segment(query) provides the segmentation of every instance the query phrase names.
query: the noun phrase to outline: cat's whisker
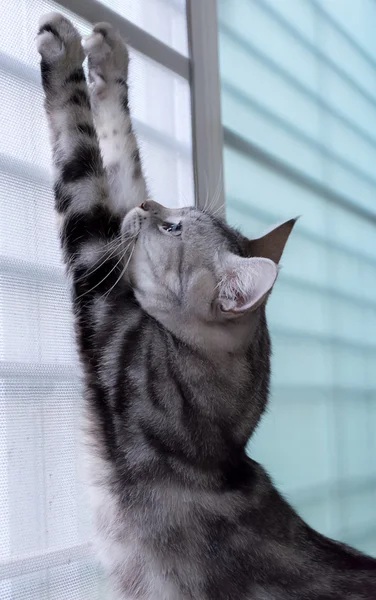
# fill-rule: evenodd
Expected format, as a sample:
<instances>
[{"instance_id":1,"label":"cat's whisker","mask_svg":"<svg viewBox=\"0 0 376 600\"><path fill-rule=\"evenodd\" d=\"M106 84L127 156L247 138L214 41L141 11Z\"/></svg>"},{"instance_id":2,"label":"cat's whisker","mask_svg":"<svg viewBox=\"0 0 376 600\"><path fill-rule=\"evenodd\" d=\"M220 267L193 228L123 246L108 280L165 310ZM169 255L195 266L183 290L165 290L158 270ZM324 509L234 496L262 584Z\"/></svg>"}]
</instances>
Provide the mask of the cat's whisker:
<instances>
[{"instance_id":1,"label":"cat's whisker","mask_svg":"<svg viewBox=\"0 0 376 600\"><path fill-rule=\"evenodd\" d=\"M82 276L76 278L76 281L80 281L87 278L87 277L95 272L100 268L111 258L119 251L123 251L122 245L126 240L121 239L117 239L116 244L111 242L106 247L103 252L100 256L93 264L93 268L89 270L84 272ZM98 264L97 264L100 259L102 261Z\"/></svg>"},{"instance_id":2,"label":"cat's whisker","mask_svg":"<svg viewBox=\"0 0 376 600\"><path fill-rule=\"evenodd\" d=\"M215 205L215 195L213 195L210 201L209 205L206 210L205 212L208 214L211 214L212 209Z\"/></svg>"},{"instance_id":3,"label":"cat's whisker","mask_svg":"<svg viewBox=\"0 0 376 600\"><path fill-rule=\"evenodd\" d=\"M95 261L94 265L96 265L95 267L89 270L84 272L82 276L76 278L76 281L80 281L86 278L94 273L99 269L111 258L116 254L117 250L121 248L116 247L108 254L106 250L106 254L103 258L103 256L99 257L104 259L98 264L97 265L98 261Z\"/></svg>"},{"instance_id":4,"label":"cat's whisker","mask_svg":"<svg viewBox=\"0 0 376 600\"><path fill-rule=\"evenodd\" d=\"M131 259L133 255L135 246L133 246L129 257L126 264L123 269L119 277L116 281L111 287L102 297L104 298L108 297L108 296L111 292L124 276L129 264Z\"/></svg>"},{"instance_id":5,"label":"cat's whisker","mask_svg":"<svg viewBox=\"0 0 376 600\"><path fill-rule=\"evenodd\" d=\"M121 236L110 242L106 246L103 252L96 262L95 260L92 270L87 271L81 276L76 278L77 283L95 272L99 269L111 258L119 251L126 253L132 243L137 237L138 233L132 235L128 236ZM128 246L124 249L122 245L127 242L129 242ZM103 259L98 265L97 262L103 258Z\"/></svg>"},{"instance_id":6,"label":"cat's whisker","mask_svg":"<svg viewBox=\"0 0 376 600\"><path fill-rule=\"evenodd\" d=\"M223 282L224 278L221 278L215 287L214 290L215 292L218 288L219 289Z\"/></svg>"},{"instance_id":7,"label":"cat's whisker","mask_svg":"<svg viewBox=\"0 0 376 600\"><path fill-rule=\"evenodd\" d=\"M95 290L98 286L102 284L124 259L125 256L129 246L128 246L123 253L119 259L112 268L98 283L88 290L87 290L80 295L76 297L76 301L77 300L90 293Z\"/></svg>"},{"instance_id":8,"label":"cat's whisker","mask_svg":"<svg viewBox=\"0 0 376 600\"><path fill-rule=\"evenodd\" d=\"M212 202L213 199L209 197L209 191L208 193L208 200L209 201L205 202L204 212L209 213Z\"/></svg>"},{"instance_id":9,"label":"cat's whisker","mask_svg":"<svg viewBox=\"0 0 376 600\"><path fill-rule=\"evenodd\" d=\"M125 241L131 240L137 237L138 233L130 235L119 234L113 241L112 241L107 244L106 243L106 248L108 248L119 243L121 243Z\"/></svg>"},{"instance_id":10,"label":"cat's whisker","mask_svg":"<svg viewBox=\"0 0 376 600\"><path fill-rule=\"evenodd\" d=\"M220 205L212 214L211 212L211 216L215 217L215 216L223 210L224 206L222 205Z\"/></svg>"},{"instance_id":11,"label":"cat's whisker","mask_svg":"<svg viewBox=\"0 0 376 600\"><path fill-rule=\"evenodd\" d=\"M204 207L204 212L206 212L210 215L213 208L217 203L221 193L222 173L222 166L221 168L218 175L218 180L211 200L209 205L205 209Z\"/></svg>"},{"instance_id":12,"label":"cat's whisker","mask_svg":"<svg viewBox=\"0 0 376 600\"><path fill-rule=\"evenodd\" d=\"M222 175L222 170L220 170L218 181L215 194L215 201L213 206L215 206L217 205L220 198L221 193Z\"/></svg>"},{"instance_id":13,"label":"cat's whisker","mask_svg":"<svg viewBox=\"0 0 376 600\"><path fill-rule=\"evenodd\" d=\"M206 211L209 200L209 184L207 172L205 169L205 173L206 191L206 196L205 203L203 208L203 212L205 212Z\"/></svg>"}]
</instances>

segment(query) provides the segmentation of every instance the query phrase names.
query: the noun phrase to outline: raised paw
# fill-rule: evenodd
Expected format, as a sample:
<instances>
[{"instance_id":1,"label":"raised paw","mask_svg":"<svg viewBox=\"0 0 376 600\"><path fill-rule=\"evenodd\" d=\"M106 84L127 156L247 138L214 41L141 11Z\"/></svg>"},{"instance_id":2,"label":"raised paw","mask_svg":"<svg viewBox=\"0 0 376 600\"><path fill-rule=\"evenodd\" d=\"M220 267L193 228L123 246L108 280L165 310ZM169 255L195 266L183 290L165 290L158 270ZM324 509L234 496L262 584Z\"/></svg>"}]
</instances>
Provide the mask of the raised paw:
<instances>
[{"instance_id":1,"label":"raised paw","mask_svg":"<svg viewBox=\"0 0 376 600\"><path fill-rule=\"evenodd\" d=\"M89 79L91 83L91 89L99 92L108 84L115 81L126 84L128 73L129 55L126 45L121 36L109 23L99 23L94 26L92 33L83 39L82 45L88 58L89 75Z\"/></svg>"},{"instance_id":2,"label":"raised paw","mask_svg":"<svg viewBox=\"0 0 376 600\"><path fill-rule=\"evenodd\" d=\"M68 67L81 65L84 59L84 55L81 43L81 36L71 22L59 13L53 12L42 16L39 22L39 29L37 37L37 48L42 57L42 60L47 63L54 63L58 62L64 64Z\"/></svg>"}]
</instances>

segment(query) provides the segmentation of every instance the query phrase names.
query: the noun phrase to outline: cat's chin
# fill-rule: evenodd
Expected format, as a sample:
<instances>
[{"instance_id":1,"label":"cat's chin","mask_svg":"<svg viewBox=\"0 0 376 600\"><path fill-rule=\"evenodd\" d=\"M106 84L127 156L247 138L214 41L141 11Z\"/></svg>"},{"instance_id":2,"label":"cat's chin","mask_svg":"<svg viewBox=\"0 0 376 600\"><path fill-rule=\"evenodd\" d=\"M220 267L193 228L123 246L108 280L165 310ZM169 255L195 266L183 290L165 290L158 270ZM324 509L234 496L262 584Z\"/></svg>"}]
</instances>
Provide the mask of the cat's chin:
<instances>
[{"instance_id":1,"label":"cat's chin","mask_svg":"<svg viewBox=\"0 0 376 600\"><path fill-rule=\"evenodd\" d=\"M142 228L142 224L147 217L144 211L139 207L135 207L129 211L123 220L121 228L121 234L123 239L135 239L139 234Z\"/></svg>"}]
</instances>

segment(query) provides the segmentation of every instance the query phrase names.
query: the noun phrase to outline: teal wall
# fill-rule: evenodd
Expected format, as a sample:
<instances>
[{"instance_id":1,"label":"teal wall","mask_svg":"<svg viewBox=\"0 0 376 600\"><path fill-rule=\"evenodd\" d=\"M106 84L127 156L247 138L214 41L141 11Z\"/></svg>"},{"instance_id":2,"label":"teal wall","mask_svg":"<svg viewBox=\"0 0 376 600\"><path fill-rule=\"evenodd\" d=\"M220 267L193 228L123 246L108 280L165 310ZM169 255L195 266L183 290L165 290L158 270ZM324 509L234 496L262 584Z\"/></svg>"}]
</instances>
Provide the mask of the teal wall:
<instances>
[{"instance_id":1,"label":"teal wall","mask_svg":"<svg viewBox=\"0 0 376 600\"><path fill-rule=\"evenodd\" d=\"M249 446L251 455L266 466L277 484L301 514L315 528L376 555L376 34L376 2L369 0L218 0L223 123L225 136L224 161L227 219L250 235L256 235L272 223L291 216L302 215L283 258L283 269L267 308L274 349L270 410Z\"/></svg>"}]
</instances>

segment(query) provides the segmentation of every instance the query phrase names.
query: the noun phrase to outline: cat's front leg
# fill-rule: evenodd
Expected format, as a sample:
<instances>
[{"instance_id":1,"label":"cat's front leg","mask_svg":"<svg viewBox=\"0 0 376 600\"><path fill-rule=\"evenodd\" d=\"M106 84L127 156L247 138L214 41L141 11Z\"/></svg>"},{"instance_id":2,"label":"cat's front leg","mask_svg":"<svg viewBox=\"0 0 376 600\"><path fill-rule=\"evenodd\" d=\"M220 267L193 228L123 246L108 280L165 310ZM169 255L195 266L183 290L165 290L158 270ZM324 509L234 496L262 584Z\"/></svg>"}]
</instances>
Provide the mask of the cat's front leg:
<instances>
[{"instance_id":1,"label":"cat's front leg","mask_svg":"<svg viewBox=\"0 0 376 600\"><path fill-rule=\"evenodd\" d=\"M87 243L92 243L99 234L100 227L88 227L87 222L97 215L96 221L100 223L105 220L104 212L110 220L111 216L106 206L108 195L108 186L92 117L88 90L82 66L84 54L81 44L81 36L71 22L59 13L49 13L40 19L40 27L37 38L37 47L41 57L41 71L43 87L45 95L45 106L50 132L54 170L55 207L61 218L61 231L63 247L69 265L76 259ZM78 227L78 219L84 223ZM96 213L102 213L100 218Z\"/></svg>"},{"instance_id":2,"label":"cat's front leg","mask_svg":"<svg viewBox=\"0 0 376 600\"><path fill-rule=\"evenodd\" d=\"M109 182L112 207L122 216L126 212L142 203L148 197L147 188L143 174L137 141L132 128L128 99L128 69L129 57L127 48L119 33L110 25L106 23L98 23L94 28L92 33L83 40L83 46L88 58L90 86L90 96L95 125L99 139L101 151Z\"/></svg>"},{"instance_id":3,"label":"cat's front leg","mask_svg":"<svg viewBox=\"0 0 376 600\"><path fill-rule=\"evenodd\" d=\"M84 55L80 35L71 22L59 13L51 13L42 17L36 44L41 55L41 70L45 99L45 105L51 135L54 170L54 181L56 208L61 220L61 238L66 260L71 271L74 293L74 301L80 312L94 296L102 296L113 290L118 291L124 281L123 272L129 246L121 241L121 219L112 209L109 199L107 176L103 165L99 144L93 121L88 89L82 66Z\"/></svg>"}]
</instances>

